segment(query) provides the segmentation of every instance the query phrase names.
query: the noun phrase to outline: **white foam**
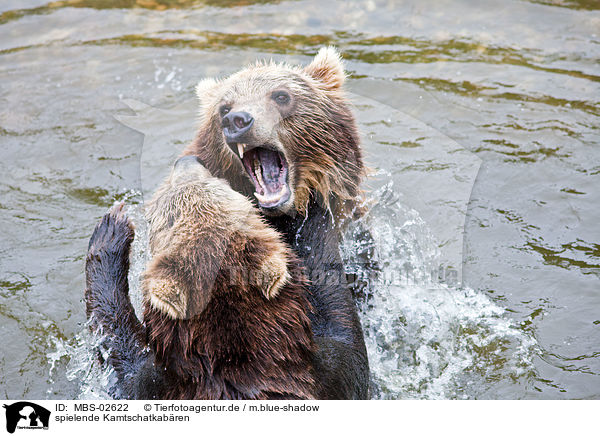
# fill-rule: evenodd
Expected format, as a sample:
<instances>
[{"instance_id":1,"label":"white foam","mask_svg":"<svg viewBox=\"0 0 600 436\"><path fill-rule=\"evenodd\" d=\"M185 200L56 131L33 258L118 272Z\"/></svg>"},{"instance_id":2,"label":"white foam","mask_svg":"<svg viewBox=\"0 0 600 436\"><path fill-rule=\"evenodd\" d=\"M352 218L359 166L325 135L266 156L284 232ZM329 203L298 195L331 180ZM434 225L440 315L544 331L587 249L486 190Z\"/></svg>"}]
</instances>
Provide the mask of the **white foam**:
<instances>
[{"instance_id":1,"label":"white foam","mask_svg":"<svg viewBox=\"0 0 600 436\"><path fill-rule=\"evenodd\" d=\"M414 210L407 209L398 203L393 193L393 184L389 183L372 193L370 200L373 205L361 219L351 224L346 234L341 252L349 272L365 276L364 255L370 248L381 269L379 276L365 279L359 306L370 362L374 398L385 399L408 398L476 398L496 380L514 380L532 371L532 360L536 346L535 340L519 329L506 315L506 311L490 300L485 294L466 287L450 286L439 281L437 264L439 253L425 224ZM369 245L357 238L365 228L370 229L373 239Z\"/></svg>"},{"instance_id":2,"label":"white foam","mask_svg":"<svg viewBox=\"0 0 600 436\"><path fill-rule=\"evenodd\" d=\"M109 388L113 385L115 377L112 368L102 368L97 359L97 354L101 338L90 333L87 324L82 332L67 341L56 338L54 342L56 351L48 354L48 358L50 365L50 380L55 376L54 372L59 369L59 362L65 363L64 367L60 364L60 369L68 381L77 383L78 393L74 399L87 400L110 399Z\"/></svg>"}]
</instances>

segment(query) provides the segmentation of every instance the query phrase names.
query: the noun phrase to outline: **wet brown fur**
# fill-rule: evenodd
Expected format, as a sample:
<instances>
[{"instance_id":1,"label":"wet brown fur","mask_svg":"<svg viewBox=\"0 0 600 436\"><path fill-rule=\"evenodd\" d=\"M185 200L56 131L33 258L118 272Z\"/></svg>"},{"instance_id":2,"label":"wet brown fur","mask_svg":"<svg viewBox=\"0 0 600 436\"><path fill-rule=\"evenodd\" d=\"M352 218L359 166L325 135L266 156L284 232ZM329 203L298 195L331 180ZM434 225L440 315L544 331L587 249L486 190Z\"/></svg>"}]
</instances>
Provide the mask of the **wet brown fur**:
<instances>
[{"instance_id":1,"label":"wet brown fur","mask_svg":"<svg viewBox=\"0 0 600 436\"><path fill-rule=\"evenodd\" d=\"M196 87L201 102L199 132L183 154L197 156L213 175L229 182L212 186L213 197L201 197L208 189L179 191L172 185L163 185L162 197L150 207L152 261L143 277L144 326L137 321L128 296L128 257L133 231L121 214L111 210L98 225L92 236L86 266L88 314L105 333L106 345L111 351L108 363L116 369L121 398L191 399L272 398L368 399L369 367L360 321L345 278L339 251L340 232L331 218L354 209L364 171L355 121L342 90L344 71L336 50L323 48L312 62L304 68L283 64L257 63L221 81L206 79ZM249 101L263 113L254 122L258 132L284 154L289 166L289 184L292 194L281 215L268 215L268 226L249 201L255 188L237 156L225 143L218 109L222 103L237 104L242 111ZM277 88L285 88L293 97L293 109L285 115L274 109L268 93ZM191 206L195 197L204 207ZM340 280L312 280L322 276Z\"/></svg>"},{"instance_id":2,"label":"wet brown fur","mask_svg":"<svg viewBox=\"0 0 600 436\"><path fill-rule=\"evenodd\" d=\"M221 81L206 79L197 86L197 93L200 99L200 126L196 138L183 153L187 155L197 155L214 175L229 180L232 188L252 198L253 187L237 155L231 151L224 140L218 108L223 103L233 104L240 99L241 104L249 98L260 98L275 89L286 88L294 97L294 108L273 126L275 140L280 143L290 166L290 184L293 194L293 208L304 214L312 194L318 194L326 207L336 213L343 206L351 206L359 194L359 185L364 175L364 170L356 123L342 89L345 76L339 55L332 47L321 50L312 63L303 68L270 62L255 64ZM266 105L267 117L277 117L276 109Z\"/></svg>"},{"instance_id":3,"label":"wet brown fur","mask_svg":"<svg viewBox=\"0 0 600 436\"><path fill-rule=\"evenodd\" d=\"M154 257L144 276L142 287L144 294L144 319L150 348L155 356L157 366L164 368L169 382L163 397L167 399L230 399L315 398L317 387L313 374L312 359L314 347L308 314L309 309L303 273L295 256L283 243L276 231L268 228L248 201L228 187L224 181L213 179L171 180L158 191L148 208L150 223L150 244ZM274 257L281 261L274 270L271 262L265 261ZM278 275L278 284L273 291L273 275Z\"/></svg>"}]
</instances>

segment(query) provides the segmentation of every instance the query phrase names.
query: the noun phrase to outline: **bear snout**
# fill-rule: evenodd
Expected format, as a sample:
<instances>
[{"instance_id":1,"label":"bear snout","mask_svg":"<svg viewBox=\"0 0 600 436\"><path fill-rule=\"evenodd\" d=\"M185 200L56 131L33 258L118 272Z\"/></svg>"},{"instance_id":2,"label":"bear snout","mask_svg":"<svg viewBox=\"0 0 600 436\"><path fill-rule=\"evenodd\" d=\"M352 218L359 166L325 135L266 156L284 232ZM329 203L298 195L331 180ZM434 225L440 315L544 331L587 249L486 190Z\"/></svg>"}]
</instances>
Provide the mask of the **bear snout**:
<instances>
[{"instance_id":1,"label":"bear snout","mask_svg":"<svg viewBox=\"0 0 600 436\"><path fill-rule=\"evenodd\" d=\"M246 133L250 130L254 122L253 116L247 112L230 112L223 117L222 124L223 132L226 139L229 144L233 142L243 142L241 140Z\"/></svg>"}]
</instances>

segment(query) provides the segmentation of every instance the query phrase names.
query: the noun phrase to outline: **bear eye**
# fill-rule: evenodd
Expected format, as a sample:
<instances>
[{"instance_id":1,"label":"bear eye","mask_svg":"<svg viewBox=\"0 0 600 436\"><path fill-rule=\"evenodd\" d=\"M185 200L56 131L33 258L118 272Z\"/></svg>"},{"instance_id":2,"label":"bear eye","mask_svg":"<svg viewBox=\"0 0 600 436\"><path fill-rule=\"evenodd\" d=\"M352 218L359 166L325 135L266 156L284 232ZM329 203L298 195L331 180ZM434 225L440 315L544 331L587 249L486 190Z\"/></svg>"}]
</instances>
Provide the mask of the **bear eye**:
<instances>
[{"instance_id":1,"label":"bear eye","mask_svg":"<svg viewBox=\"0 0 600 436\"><path fill-rule=\"evenodd\" d=\"M219 112L221 116L222 117L223 117L228 114L231 110L231 107L227 105L225 105L220 107Z\"/></svg>"},{"instance_id":2,"label":"bear eye","mask_svg":"<svg viewBox=\"0 0 600 436\"><path fill-rule=\"evenodd\" d=\"M291 98L290 99L290 95L287 92L283 91L274 91L271 97L277 104L281 105L285 105L289 103Z\"/></svg>"}]
</instances>

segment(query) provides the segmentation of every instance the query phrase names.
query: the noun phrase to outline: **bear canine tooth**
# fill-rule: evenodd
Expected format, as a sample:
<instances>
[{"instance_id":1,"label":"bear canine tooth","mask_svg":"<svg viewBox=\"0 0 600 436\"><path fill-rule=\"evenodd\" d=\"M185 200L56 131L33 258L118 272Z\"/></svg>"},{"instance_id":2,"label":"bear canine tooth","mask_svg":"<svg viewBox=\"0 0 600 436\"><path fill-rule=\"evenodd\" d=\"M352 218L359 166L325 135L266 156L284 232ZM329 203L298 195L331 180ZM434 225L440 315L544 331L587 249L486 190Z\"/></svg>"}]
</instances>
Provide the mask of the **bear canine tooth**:
<instances>
[{"instance_id":1,"label":"bear canine tooth","mask_svg":"<svg viewBox=\"0 0 600 436\"><path fill-rule=\"evenodd\" d=\"M241 159L243 159L245 144L238 143L237 146L239 155Z\"/></svg>"}]
</instances>

